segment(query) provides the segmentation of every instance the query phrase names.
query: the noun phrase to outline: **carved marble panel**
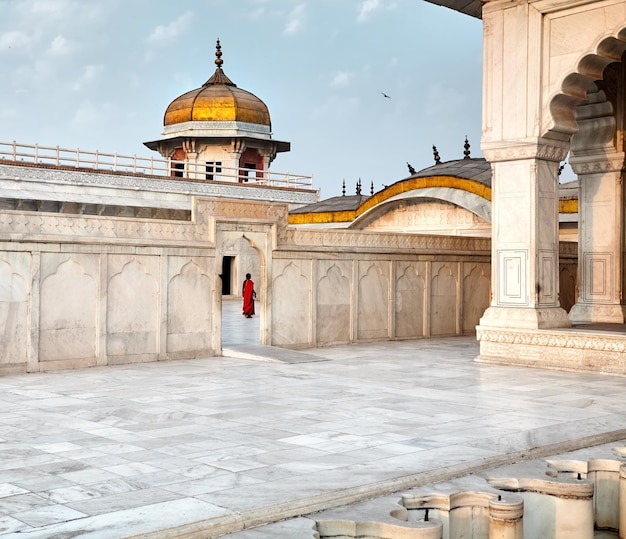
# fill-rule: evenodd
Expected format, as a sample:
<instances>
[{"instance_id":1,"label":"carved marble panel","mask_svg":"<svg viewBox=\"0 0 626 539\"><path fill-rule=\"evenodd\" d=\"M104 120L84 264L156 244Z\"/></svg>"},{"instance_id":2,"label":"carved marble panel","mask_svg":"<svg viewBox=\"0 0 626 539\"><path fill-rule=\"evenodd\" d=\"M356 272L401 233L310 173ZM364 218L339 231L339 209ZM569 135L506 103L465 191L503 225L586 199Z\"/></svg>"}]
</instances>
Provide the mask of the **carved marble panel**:
<instances>
[{"instance_id":1,"label":"carved marble panel","mask_svg":"<svg viewBox=\"0 0 626 539\"><path fill-rule=\"evenodd\" d=\"M310 338L309 336L311 305L311 261L293 259L291 260L275 260L274 267L274 278L272 288L272 344L278 346L301 347L309 345Z\"/></svg>"},{"instance_id":2,"label":"carved marble panel","mask_svg":"<svg viewBox=\"0 0 626 539\"><path fill-rule=\"evenodd\" d=\"M43 253L41 257L41 276L39 338L39 360L43 362L53 360L90 359L95 360L97 353L97 339L98 335L97 320L99 301L99 255L88 254Z\"/></svg>"},{"instance_id":3,"label":"carved marble panel","mask_svg":"<svg viewBox=\"0 0 626 539\"><path fill-rule=\"evenodd\" d=\"M399 338L415 338L424 336L425 301L426 293L425 277L427 268L425 262L410 262L398 261L396 265L396 290L395 313L395 336Z\"/></svg>"},{"instance_id":4,"label":"carved marble panel","mask_svg":"<svg viewBox=\"0 0 626 539\"><path fill-rule=\"evenodd\" d=\"M344 261L319 261L318 266L317 302L316 331L316 339L319 344L341 343L350 341L351 310L350 306L351 290L350 282L351 268L351 263Z\"/></svg>"},{"instance_id":5,"label":"carved marble panel","mask_svg":"<svg viewBox=\"0 0 626 539\"><path fill-rule=\"evenodd\" d=\"M479 324L480 318L489 306L490 302L490 264L486 263L465 263L463 266L463 280L462 293L463 297L462 310L462 330L463 334L470 334L475 332L475 328Z\"/></svg>"},{"instance_id":6,"label":"carved marble panel","mask_svg":"<svg viewBox=\"0 0 626 539\"><path fill-rule=\"evenodd\" d=\"M28 324L28 311L30 272L30 253L3 251L0 255L0 343L0 369L6 365L23 363L27 362Z\"/></svg>"},{"instance_id":7,"label":"carved marble panel","mask_svg":"<svg viewBox=\"0 0 626 539\"><path fill-rule=\"evenodd\" d=\"M457 283L456 276L457 264L442 262L432 262L430 320L431 336L436 336L453 335L457 334L457 321L458 317L457 308Z\"/></svg>"},{"instance_id":8,"label":"carved marble panel","mask_svg":"<svg viewBox=\"0 0 626 539\"><path fill-rule=\"evenodd\" d=\"M122 358L140 356L146 359L155 359L158 348L159 310L159 259L155 256L123 255L111 255L108 259L109 266L108 271L109 280L108 284L107 311L107 353L109 360L115 356Z\"/></svg>"},{"instance_id":9,"label":"carved marble panel","mask_svg":"<svg viewBox=\"0 0 626 539\"><path fill-rule=\"evenodd\" d=\"M358 262L358 307L357 330L357 339L364 340L388 338L389 334L389 265L381 261L373 261L363 260Z\"/></svg>"},{"instance_id":10,"label":"carved marble panel","mask_svg":"<svg viewBox=\"0 0 626 539\"><path fill-rule=\"evenodd\" d=\"M202 351L212 348L211 333L213 286L212 287L213 260L205 257L193 257L193 258L170 256L168 260L167 319L167 341L166 345L168 353Z\"/></svg>"}]
</instances>

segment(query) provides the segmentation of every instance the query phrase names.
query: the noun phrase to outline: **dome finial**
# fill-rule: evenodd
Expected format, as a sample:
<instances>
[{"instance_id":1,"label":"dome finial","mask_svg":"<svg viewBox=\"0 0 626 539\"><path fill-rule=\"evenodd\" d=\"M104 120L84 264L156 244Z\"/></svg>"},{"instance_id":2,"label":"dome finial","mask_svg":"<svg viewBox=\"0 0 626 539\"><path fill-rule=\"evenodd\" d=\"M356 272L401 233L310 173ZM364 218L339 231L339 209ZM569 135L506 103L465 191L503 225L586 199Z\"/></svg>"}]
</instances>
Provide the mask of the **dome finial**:
<instances>
[{"instance_id":1,"label":"dome finial","mask_svg":"<svg viewBox=\"0 0 626 539\"><path fill-rule=\"evenodd\" d=\"M465 138L464 149L464 159L470 159L470 146L467 135Z\"/></svg>"},{"instance_id":2,"label":"dome finial","mask_svg":"<svg viewBox=\"0 0 626 539\"><path fill-rule=\"evenodd\" d=\"M226 75L222 70L223 61L221 58L222 54L221 49L221 45L218 37L216 44L215 60L216 68L215 73L203 84L203 88L204 87L215 84L223 84L229 86L236 86Z\"/></svg>"},{"instance_id":3,"label":"dome finial","mask_svg":"<svg viewBox=\"0 0 626 539\"><path fill-rule=\"evenodd\" d=\"M434 144L432 148L433 150L433 154L435 162L435 164L441 164L441 162L439 154L437 149L435 145Z\"/></svg>"},{"instance_id":4,"label":"dome finial","mask_svg":"<svg viewBox=\"0 0 626 539\"><path fill-rule=\"evenodd\" d=\"M216 58L215 63L218 69L222 69L221 68L223 64L223 60L221 58L222 55L220 41L218 37L216 44L216 50L215 54Z\"/></svg>"}]
</instances>

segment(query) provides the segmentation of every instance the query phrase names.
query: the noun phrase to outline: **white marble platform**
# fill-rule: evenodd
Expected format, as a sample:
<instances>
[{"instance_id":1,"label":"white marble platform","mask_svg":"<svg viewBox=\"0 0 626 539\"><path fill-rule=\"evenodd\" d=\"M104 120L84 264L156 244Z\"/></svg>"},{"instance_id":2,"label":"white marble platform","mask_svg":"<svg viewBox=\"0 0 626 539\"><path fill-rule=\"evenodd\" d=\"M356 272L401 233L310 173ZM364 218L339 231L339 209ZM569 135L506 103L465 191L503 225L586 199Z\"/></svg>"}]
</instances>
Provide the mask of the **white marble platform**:
<instances>
[{"instance_id":1,"label":"white marble platform","mask_svg":"<svg viewBox=\"0 0 626 539\"><path fill-rule=\"evenodd\" d=\"M5 538L91 537L100 539L130 537L215 537L291 517L332 508L528 458L626 438L624 377L477 364L478 344L471 336L454 338L365 344L311 350L311 355L328 360L297 363L259 361L222 357L0 377L0 535ZM224 342L237 347L236 333L253 336L255 320L238 316L224 324Z\"/></svg>"}]
</instances>

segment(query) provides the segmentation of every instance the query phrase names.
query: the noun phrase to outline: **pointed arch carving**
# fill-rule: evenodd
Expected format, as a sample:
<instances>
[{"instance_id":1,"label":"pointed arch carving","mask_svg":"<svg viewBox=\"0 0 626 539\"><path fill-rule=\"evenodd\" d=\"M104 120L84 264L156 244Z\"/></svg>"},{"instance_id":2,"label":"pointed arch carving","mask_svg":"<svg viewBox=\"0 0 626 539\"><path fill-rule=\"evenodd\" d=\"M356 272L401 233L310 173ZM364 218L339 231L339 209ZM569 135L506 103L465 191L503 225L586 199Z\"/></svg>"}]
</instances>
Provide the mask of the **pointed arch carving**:
<instances>
[{"instance_id":1,"label":"pointed arch carving","mask_svg":"<svg viewBox=\"0 0 626 539\"><path fill-rule=\"evenodd\" d=\"M357 339L362 340L387 338L389 331L389 274L388 270L381 261L365 261L360 264L358 290L358 310Z\"/></svg>"},{"instance_id":2,"label":"pointed arch carving","mask_svg":"<svg viewBox=\"0 0 626 539\"><path fill-rule=\"evenodd\" d=\"M71 256L58 264L55 271L43 279L41 283L39 353L40 361L95 358L96 354L97 330L98 286L94 277L88 274L83 266Z\"/></svg>"},{"instance_id":3,"label":"pointed arch carving","mask_svg":"<svg viewBox=\"0 0 626 539\"><path fill-rule=\"evenodd\" d=\"M414 262L399 262L397 268L395 310L396 317L395 322L395 336L399 338L415 338L424 336L424 327L426 284L426 263Z\"/></svg>"},{"instance_id":4,"label":"pointed arch carving","mask_svg":"<svg viewBox=\"0 0 626 539\"><path fill-rule=\"evenodd\" d=\"M431 336L435 336L456 335L456 324L458 316L457 309L457 281L451 263L433 263L432 268L430 318Z\"/></svg>"},{"instance_id":5,"label":"pointed arch carving","mask_svg":"<svg viewBox=\"0 0 626 539\"><path fill-rule=\"evenodd\" d=\"M307 276L300 265L304 261L288 261L282 269L274 279L273 284L272 318L273 322L272 344L280 346L286 344L293 346L303 346L309 344L309 319L311 298L310 293L310 276Z\"/></svg>"},{"instance_id":6,"label":"pointed arch carving","mask_svg":"<svg viewBox=\"0 0 626 539\"><path fill-rule=\"evenodd\" d=\"M195 259L173 259L169 261L180 266L169 282L167 292L167 352L200 351L210 349L211 343L212 285L208 274Z\"/></svg>"},{"instance_id":7,"label":"pointed arch carving","mask_svg":"<svg viewBox=\"0 0 626 539\"><path fill-rule=\"evenodd\" d=\"M148 267L136 258L132 258L124 263L119 271L110 278L108 286L108 304L123 306L125 308L109 309L107 315L107 352L109 356L128 356L152 354L156 354L158 349L159 304L158 283ZM147 257L146 263L156 262Z\"/></svg>"},{"instance_id":8,"label":"pointed arch carving","mask_svg":"<svg viewBox=\"0 0 626 539\"><path fill-rule=\"evenodd\" d=\"M350 269L348 263L331 263L317 283L317 313L316 334L318 343L342 343L350 341L350 289L350 279L346 276Z\"/></svg>"}]
</instances>

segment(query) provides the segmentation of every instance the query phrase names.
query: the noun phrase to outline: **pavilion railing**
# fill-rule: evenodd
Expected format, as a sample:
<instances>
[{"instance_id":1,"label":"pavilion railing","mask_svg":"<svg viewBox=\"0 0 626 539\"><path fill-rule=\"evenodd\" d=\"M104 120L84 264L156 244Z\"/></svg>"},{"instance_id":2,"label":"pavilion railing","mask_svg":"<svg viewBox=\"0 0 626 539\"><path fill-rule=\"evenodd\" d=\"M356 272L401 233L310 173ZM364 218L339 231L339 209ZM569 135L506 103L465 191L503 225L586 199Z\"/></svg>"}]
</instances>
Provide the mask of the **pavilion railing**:
<instances>
[{"instance_id":1,"label":"pavilion railing","mask_svg":"<svg viewBox=\"0 0 626 539\"><path fill-rule=\"evenodd\" d=\"M66 148L23 144L14 142L0 142L0 162L26 163L67 168L84 169L160 177L182 180L232 182L298 189L313 189L313 177L308 176L254 169L225 167L213 162L199 164L188 161L178 161L170 159L159 159L100 152Z\"/></svg>"}]
</instances>

